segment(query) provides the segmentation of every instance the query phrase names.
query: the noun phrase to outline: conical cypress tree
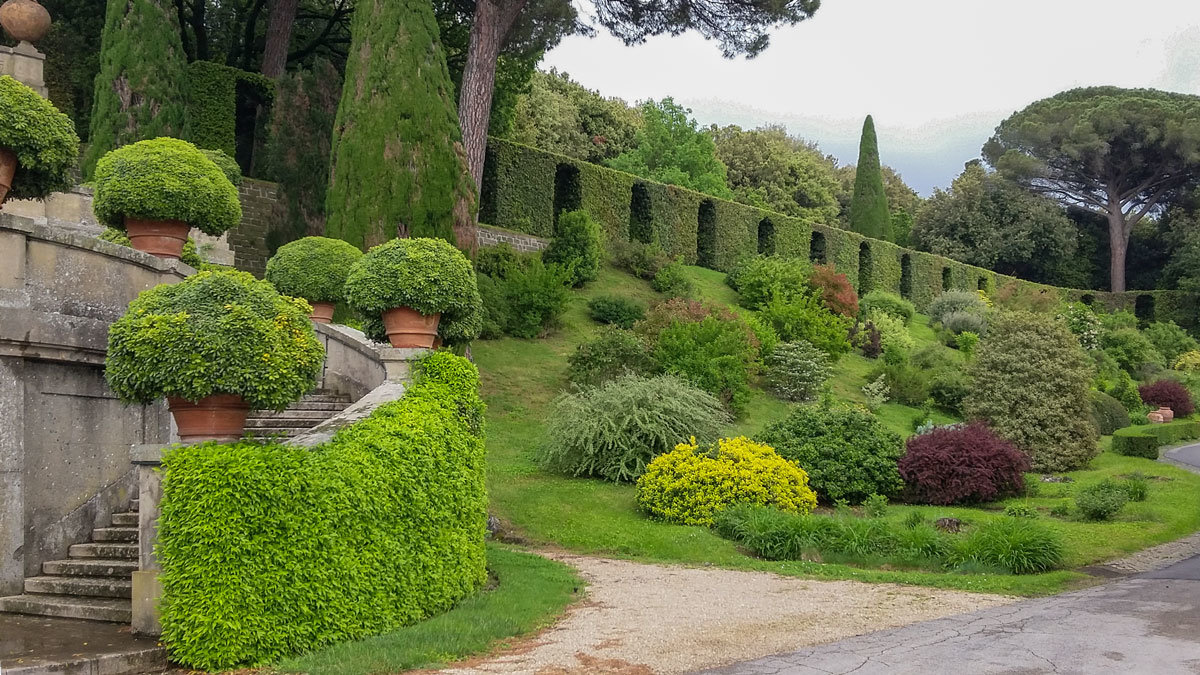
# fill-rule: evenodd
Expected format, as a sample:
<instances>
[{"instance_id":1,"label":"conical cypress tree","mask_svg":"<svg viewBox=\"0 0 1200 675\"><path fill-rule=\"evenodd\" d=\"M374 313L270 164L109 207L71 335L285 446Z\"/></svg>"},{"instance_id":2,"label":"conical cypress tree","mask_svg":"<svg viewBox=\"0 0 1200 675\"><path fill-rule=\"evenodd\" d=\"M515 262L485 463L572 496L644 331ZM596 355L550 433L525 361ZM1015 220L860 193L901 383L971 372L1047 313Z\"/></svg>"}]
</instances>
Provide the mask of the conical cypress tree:
<instances>
[{"instance_id":1,"label":"conical cypress tree","mask_svg":"<svg viewBox=\"0 0 1200 675\"><path fill-rule=\"evenodd\" d=\"M853 195L849 215L850 229L866 236L880 239L891 240L890 216L885 193L879 157L877 139L872 117L868 115L864 122L862 134Z\"/></svg>"},{"instance_id":2,"label":"conical cypress tree","mask_svg":"<svg viewBox=\"0 0 1200 675\"><path fill-rule=\"evenodd\" d=\"M431 3L426 0L381 0L358 4L353 18L352 36L341 99L334 128L329 189L326 196L326 234L366 248L399 236L441 237L455 243L457 233L460 247L473 248L475 199L473 182L468 172L453 98L454 88L450 80Z\"/></svg>"},{"instance_id":3,"label":"conical cypress tree","mask_svg":"<svg viewBox=\"0 0 1200 675\"><path fill-rule=\"evenodd\" d=\"M141 140L163 136L177 136L182 132L185 119L184 81L186 61L174 7L168 0L108 0L100 53L100 69L95 80L88 147L81 164L84 176L90 178L97 160L112 149Z\"/></svg>"}]
</instances>

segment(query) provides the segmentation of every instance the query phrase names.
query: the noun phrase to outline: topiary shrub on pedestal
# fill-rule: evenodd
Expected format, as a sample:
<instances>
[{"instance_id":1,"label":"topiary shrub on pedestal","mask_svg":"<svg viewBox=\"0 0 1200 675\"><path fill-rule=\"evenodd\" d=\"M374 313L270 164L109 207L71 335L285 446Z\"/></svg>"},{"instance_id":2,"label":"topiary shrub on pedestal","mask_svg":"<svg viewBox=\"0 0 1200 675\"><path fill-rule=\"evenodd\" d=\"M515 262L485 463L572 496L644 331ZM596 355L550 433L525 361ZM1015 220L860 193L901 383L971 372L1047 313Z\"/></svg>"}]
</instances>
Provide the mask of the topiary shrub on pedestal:
<instances>
[{"instance_id":1,"label":"topiary shrub on pedestal","mask_svg":"<svg viewBox=\"0 0 1200 675\"><path fill-rule=\"evenodd\" d=\"M9 76L0 76L0 154L7 150L16 161L16 170L6 197L13 199L35 199L42 198L53 192L69 189L72 182L72 170L77 161L79 141L72 121L29 87ZM0 204L6 200L3 185L8 181L0 174ZM0 170L5 164L4 158L0 157Z\"/></svg>"},{"instance_id":2,"label":"topiary shrub on pedestal","mask_svg":"<svg viewBox=\"0 0 1200 675\"><path fill-rule=\"evenodd\" d=\"M314 236L302 238L284 245L267 261L265 277L281 294L302 298L312 303L335 303L343 300L345 283L352 267L364 255L359 249L342 240Z\"/></svg>"}]
</instances>

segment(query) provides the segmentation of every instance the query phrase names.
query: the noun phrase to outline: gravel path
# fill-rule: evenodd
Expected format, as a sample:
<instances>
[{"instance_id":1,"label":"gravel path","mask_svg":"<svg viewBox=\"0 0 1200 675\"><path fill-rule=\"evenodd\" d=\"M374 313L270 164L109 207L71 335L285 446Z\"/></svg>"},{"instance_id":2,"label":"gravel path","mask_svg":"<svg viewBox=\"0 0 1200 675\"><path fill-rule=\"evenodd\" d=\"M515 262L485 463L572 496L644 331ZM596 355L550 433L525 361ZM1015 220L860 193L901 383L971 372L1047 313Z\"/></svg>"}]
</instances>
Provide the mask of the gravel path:
<instances>
[{"instance_id":1,"label":"gravel path","mask_svg":"<svg viewBox=\"0 0 1200 675\"><path fill-rule=\"evenodd\" d=\"M767 573L654 565L569 555L554 555L556 559L576 567L588 582L588 598L555 626L516 648L441 672L461 675L488 673L528 673L540 675L675 673L714 667L913 623L1013 603L1017 598L918 587L839 581L817 581L785 577Z\"/></svg>"}]
</instances>

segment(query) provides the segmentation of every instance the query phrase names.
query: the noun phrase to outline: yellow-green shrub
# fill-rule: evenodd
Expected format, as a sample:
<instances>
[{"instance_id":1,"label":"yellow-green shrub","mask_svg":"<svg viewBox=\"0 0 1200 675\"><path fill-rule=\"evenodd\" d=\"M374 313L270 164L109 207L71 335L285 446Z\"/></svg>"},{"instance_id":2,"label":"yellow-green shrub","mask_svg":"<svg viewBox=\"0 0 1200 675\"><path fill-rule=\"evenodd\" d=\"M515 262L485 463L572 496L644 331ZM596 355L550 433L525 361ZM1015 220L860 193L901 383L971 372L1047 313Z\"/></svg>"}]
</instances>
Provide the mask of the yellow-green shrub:
<instances>
[{"instance_id":1,"label":"yellow-green shrub","mask_svg":"<svg viewBox=\"0 0 1200 675\"><path fill-rule=\"evenodd\" d=\"M1190 372L1200 372L1200 351L1190 351L1181 355L1174 364L1174 369L1179 371Z\"/></svg>"},{"instance_id":2,"label":"yellow-green shrub","mask_svg":"<svg viewBox=\"0 0 1200 675\"><path fill-rule=\"evenodd\" d=\"M653 516L670 522L692 525L712 525L715 512L735 504L770 505L788 512L809 513L816 505L816 495L808 486L807 472L781 457L769 446L739 437L719 440L715 446L701 450L694 439L653 460L637 483L637 500L640 507Z\"/></svg>"}]
</instances>

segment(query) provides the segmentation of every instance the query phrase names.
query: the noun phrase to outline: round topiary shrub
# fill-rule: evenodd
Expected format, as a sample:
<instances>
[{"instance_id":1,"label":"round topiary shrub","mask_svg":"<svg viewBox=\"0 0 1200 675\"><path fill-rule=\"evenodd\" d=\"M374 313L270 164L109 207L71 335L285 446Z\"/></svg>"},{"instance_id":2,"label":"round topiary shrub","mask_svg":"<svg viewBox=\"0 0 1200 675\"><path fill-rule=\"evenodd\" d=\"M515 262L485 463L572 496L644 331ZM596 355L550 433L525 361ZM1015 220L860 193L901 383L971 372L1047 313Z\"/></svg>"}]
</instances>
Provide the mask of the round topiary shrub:
<instances>
[{"instance_id":1,"label":"round topiary shrub","mask_svg":"<svg viewBox=\"0 0 1200 675\"><path fill-rule=\"evenodd\" d=\"M909 301L896 294L878 289L869 292L860 299L860 315L867 318L875 311L881 312L893 317L903 320L906 325L910 322L915 314L915 306Z\"/></svg>"},{"instance_id":2,"label":"round topiary shrub","mask_svg":"<svg viewBox=\"0 0 1200 675\"><path fill-rule=\"evenodd\" d=\"M1129 413L1120 401L1107 394L1097 391L1093 391L1089 394L1092 407L1092 419L1100 435L1110 435L1119 429L1131 426L1131 418Z\"/></svg>"},{"instance_id":3,"label":"round topiary shrub","mask_svg":"<svg viewBox=\"0 0 1200 675\"><path fill-rule=\"evenodd\" d=\"M641 475L652 459L691 437L707 442L716 438L730 417L716 398L678 378L666 376L649 379L630 375L617 378L594 388L564 395L556 400L548 417L545 439L537 459L544 468L569 475L596 477L617 481L633 481Z\"/></svg>"},{"instance_id":4,"label":"round topiary shrub","mask_svg":"<svg viewBox=\"0 0 1200 675\"><path fill-rule=\"evenodd\" d=\"M846 500L851 503L860 503L871 494L892 496L904 487L896 464L903 452L903 442L900 436L884 427L876 417L866 410L858 407L796 406L786 418L769 426L756 440L771 446L782 456L796 463L808 472L810 484L824 503Z\"/></svg>"},{"instance_id":5,"label":"round topiary shrub","mask_svg":"<svg viewBox=\"0 0 1200 675\"><path fill-rule=\"evenodd\" d=\"M808 486L808 478L804 470L784 459L768 446L741 437L732 439L722 439L713 447L702 450L694 440L654 459L637 482L637 500L640 507L652 516L669 522L690 525L712 525L714 514L724 508L737 504L769 505L787 512L810 513L816 505L816 495Z\"/></svg>"},{"instance_id":6,"label":"round topiary shrub","mask_svg":"<svg viewBox=\"0 0 1200 675\"><path fill-rule=\"evenodd\" d=\"M285 244L267 261L265 277L282 294L306 299L311 303L337 303L344 297L344 286L351 268L363 255L358 248L342 240L314 236L310 236Z\"/></svg>"},{"instance_id":7,"label":"round topiary shrub","mask_svg":"<svg viewBox=\"0 0 1200 675\"><path fill-rule=\"evenodd\" d=\"M1091 420L1090 392L1092 377L1092 363L1064 323L1049 315L1015 312L994 316L988 338L981 342L970 368L973 385L963 404L967 419L978 419L1031 457L1033 471L1056 472L1078 469L1098 454L1097 434Z\"/></svg>"},{"instance_id":8,"label":"round topiary shrub","mask_svg":"<svg viewBox=\"0 0 1200 675\"><path fill-rule=\"evenodd\" d=\"M604 250L602 233L599 224L583 209L560 214L556 228L556 235L542 255L543 262L561 264L570 268L572 272L572 286L580 286L589 281L595 280L599 272Z\"/></svg>"},{"instance_id":9,"label":"round topiary shrub","mask_svg":"<svg viewBox=\"0 0 1200 675\"><path fill-rule=\"evenodd\" d=\"M0 76L0 150L7 150L15 156L17 167L7 194L0 192L0 204L7 199L40 199L53 192L70 189L72 179L72 170L77 161L79 140L73 123L70 118L56 109L51 103L24 84L9 76Z\"/></svg>"},{"instance_id":10,"label":"round topiary shrub","mask_svg":"<svg viewBox=\"0 0 1200 675\"><path fill-rule=\"evenodd\" d=\"M1175 416L1181 418L1190 416L1196 409L1190 393L1186 387L1179 382L1168 379L1163 379L1152 383L1139 386L1138 391L1143 402L1153 407L1166 407L1171 409Z\"/></svg>"},{"instance_id":11,"label":"round topiary shrub","mask_svg":"<svg viewBox=\"0 0 1200 675\"><path fill-rule=\"evenodd\" d=\"M897 464L908 492L916 502L941 505L994 501L1001 497L1020 494L1024 489L1024 473L1029 467L1029 459L1012 444L1002 439L981 423L975 422L969 424L935 428L930 432L910 437L907 442L907 451Z\"/></svg>"},{"instance_id":12,"label":"round topiary shrub","mask_svg":"<svg viewBox=\"0 0 1200 675\"><path fill-rule=\"evenodd\" d=\"M308 318L310 308L305 301L280 295L270 283L257 280L247 272L231 271L202 271L176 284L162 284L139 294L126 313L110 327L105 374L108 384L123 402L148 403L167 395L193 402L215 394L240 395L252 408L280 410L313 388L325 355Z\"/></svg>"},{"instance_id":13,"label":"round topiary shrub","mask_svg":"<svg viewBox=\"0 0 1200 675\"><path fill-rule=\"evenodd\" d=\"M93 208L98 221L124 231L126 217L150 220L180 221L216 237L240 223L242 214L237 190L217 165L190 142L166 137L136 142L111 151L98 161L94 175L95 193Z\"/></svg>"},{"instance_id":14,"label":"round topiary shrub","mask_svg":"<svg viewBox=\"0 0 1200 675\"><path fill-rule=\"evenodd\" d=\"M827 355L807 342L777 344L765 360L767 385L772 391L785 400L802 401L813 399L833 373Z\"/></svg>"}]
</instances>

